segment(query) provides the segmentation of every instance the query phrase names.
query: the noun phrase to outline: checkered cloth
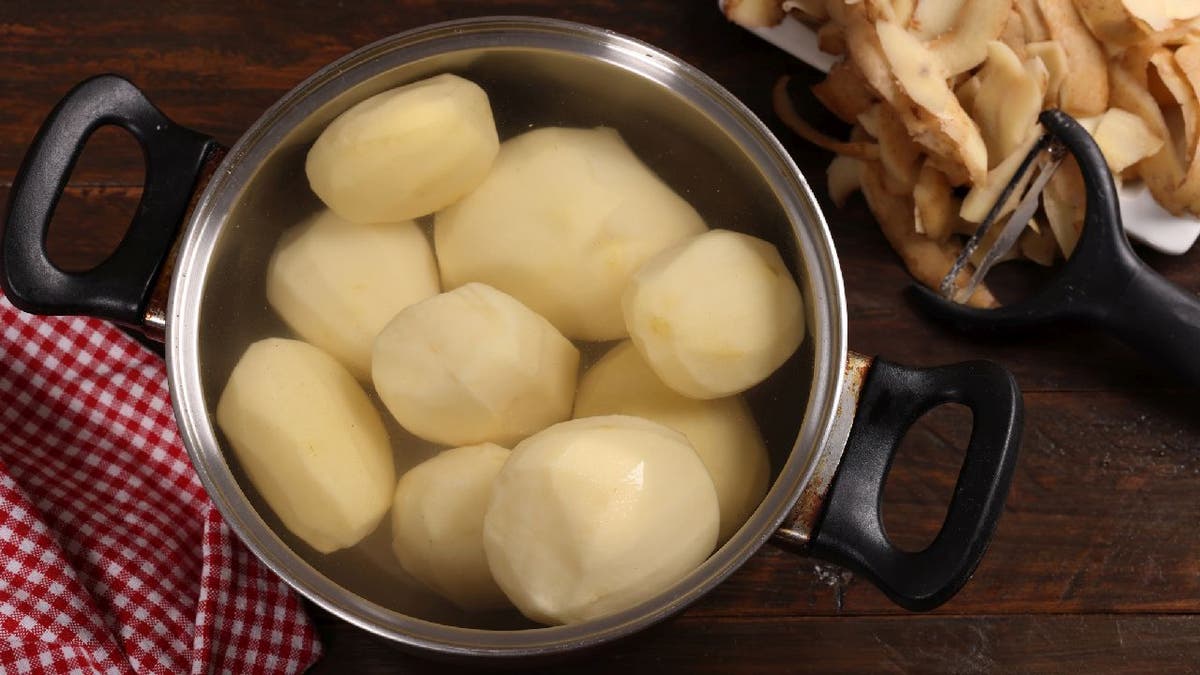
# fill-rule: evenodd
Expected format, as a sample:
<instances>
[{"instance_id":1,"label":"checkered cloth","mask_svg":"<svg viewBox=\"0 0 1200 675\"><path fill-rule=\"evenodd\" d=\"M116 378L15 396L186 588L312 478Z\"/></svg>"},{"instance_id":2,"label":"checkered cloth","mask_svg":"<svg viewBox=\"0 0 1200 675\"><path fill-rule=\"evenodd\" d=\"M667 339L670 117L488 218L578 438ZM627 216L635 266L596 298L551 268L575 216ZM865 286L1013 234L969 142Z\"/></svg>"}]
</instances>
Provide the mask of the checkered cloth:
<instances>
[{"instance_id":1,"label":"checkered cloth","mask_svg":"<svg viewBox=\"0 0 1200 675\"><path fill-rule=\"evenodd\" d=\"M169 402L163 360L114 327L93 319L37 317L21 313L0 295L0 673L289 673L303 671L319 656L320 646L296 596L234 537L206 495L180 443Z\"/></svg>"}]
</instances>

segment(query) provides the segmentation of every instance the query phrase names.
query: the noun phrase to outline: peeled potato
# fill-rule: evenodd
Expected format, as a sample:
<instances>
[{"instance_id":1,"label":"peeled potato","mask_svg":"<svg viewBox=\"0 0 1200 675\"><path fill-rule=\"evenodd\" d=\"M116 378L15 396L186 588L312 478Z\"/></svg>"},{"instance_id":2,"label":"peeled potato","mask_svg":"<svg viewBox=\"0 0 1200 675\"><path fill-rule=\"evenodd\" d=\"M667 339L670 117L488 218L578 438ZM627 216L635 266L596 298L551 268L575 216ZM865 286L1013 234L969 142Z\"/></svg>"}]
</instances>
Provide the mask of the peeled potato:
<instances>
[{"instance_id":1,"label":"peeled potato","mask_svg":"<svg viewBox=\"0 0 1200 675\"><path fill-rule=\"evenodd\" d=\"M466 198L436 216L435 243L445 289L474 281L486 283L513 296L549 320L567 337L585 340L610 340L626 336L619 299L633 271L654 254L707 228L699 215L636 157L614 129L541 128L504 142L488 179Z\"/></svg>"},{"instance_id":2,"label":"peeled potato","mask_svg":"<svg viewBox=\"0 0 1200 675\"><path fill-rule=\"evenodd\" d=\"M719 513L716 494L705 467L682 434L656 423L635 417L609 416L573 420L553 426L519 443L498 475L484 522L484 547L493 577L516 607L530 619L547 624L577 623L626 609L658 594L690 572L710 554L717 540Z\"/></svg>"},{"instance_id":3,"label":"peeled potato","mask_svg":"<svg viewBox=\"0 0 1200 675\"><path fill-rule=\"evenodd\" d=\"M427 440L453 446L492 442L508 445L570 416L574 397L579 356L578 350L547 321L513 298L485 284L471 283L411 306L399 313L377 337L373 351L372 376L378 395L395 418L408 431Z\"/></svg>"},{"instance_id":4,"label":"peeled potato","mask_svg":"<svg viewBox=\"0 0 1200 675\"><path fill-rule=\"evenodd\" d=\"M487 95L478 85L455 75L443 74L380 93L353 106L330 123L310 148L305 166L310 186L325 204L347 220L362 223L402 221L428 215L462 198L484 180L498 151L499 141Z\"/></svg>"},{"instance_id":5,"label":"peeled potato","mask_svg":"<svg viewBox=\"0 0 1200 675\"><path fill-rule=\"evenodd\" d=\"M411 221L375 224L350 224L331 211L324 210L299 227L285 233L272 256L267 273L267 301L300 337L330 353L361 380L369 380L371 352L376 334L403 308L439 293L439 277L431 246L417 225Z\"/></svg>"},{"instance_id":6,"label":"peeled potato","mask_svg":"<svg viewBox=\"0 0 1200 675\"><path fill-rule=\"evenodd\" d=\"M393 550L402 567L415 578L467 611L481 611L506 607L510 604L491 576L483 546L482 536L484 516L491 497L494 480L509 455L508 449L490 443L447 450L413 468L402 476L396 489L393 512Z\"/></svg>"},{"instance_id":7,"label":"peeled potato","mask_svg":"<svg viewBox=\"0 0 1200 675\"><path fill-rule=\"evenodd\" d=\"M375 528L389 507L396 479L389 442L382 420L358 383L337 361L316 347L295 339L269 338L251 344L235 366L217 405L217 422L256 489L286 527L322 554L354 545Z\"/></svg>"},{"instance_id":8,"label":"peeled potato","mask_svg":"<svg viewBox=\"0 0 1200 675\"><path fill-rule=\"evenodd\" d=\"M657 376L672 389L691 398L712 399L739 393L763 380L786 361L801 343L804 335L804 309L801 294L775 247L765 241L728 230L711 230L655 257L638 271L623 297L624 314L632 340Z\"/></svg>"},{"instance_id":9,"label":"peeled potato","mask_svg":"<svg viewBox=\"0 0 1200 675\"><path fill-rule=\"evenodd\" d=\"M664 385L645 362L632 343L623 342L612 349L586 371L580 382L575 405L575 418L620 414L645 418L684 433L707 469L716 489L720 510L719 543L728 540L758 506L766 492L770 473L769 457L758 429L748 407L739 396L700 401L682 396Z\"/></svg>"}]
</instances>

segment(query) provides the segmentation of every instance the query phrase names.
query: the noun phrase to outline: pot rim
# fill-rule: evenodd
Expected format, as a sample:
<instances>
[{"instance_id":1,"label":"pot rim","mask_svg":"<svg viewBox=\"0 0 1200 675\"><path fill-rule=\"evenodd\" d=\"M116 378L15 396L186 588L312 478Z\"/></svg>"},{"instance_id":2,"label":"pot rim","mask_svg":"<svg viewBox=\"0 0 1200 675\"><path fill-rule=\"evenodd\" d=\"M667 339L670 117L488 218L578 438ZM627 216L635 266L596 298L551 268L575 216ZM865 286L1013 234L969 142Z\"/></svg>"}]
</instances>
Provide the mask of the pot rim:
<instances>
[{"instance_id":1,"label":"pot rim","mask_svg":"<svg viewBox=\"0 0 1200 675\"><path fill-rule=\"evenodd\" d=\"M598 645L629 635L682 610L721 582L765 543L789 514L811 477L821 450L826 446L839 401L847 352L847 313L841 273L831 235L812 191L785 148L746 106L701 71L647 43L604 29L562 20L515 16L474 18L433 24L385 38L337 59L300 83L269 108L233 146L200 197L182 238L168 302L166 339L169 385L181 437L206 490L230 526L255 555L299 592L343 620L404 645L452 656L530 657L556 654ZM702 110L754 160L780 201L792 226L800 256L810 271L805 299L811 306L810 339L814 339L813 383L804 419L789 456L761 505L733 538L677 584L636 607L580 624L506 631L454 627L418 619L379 606L342 588L309 565L268 527L239 487L219 445L201 386L199 338L201 302L214 248L228 216L257 167L301 120L343 91L403 63L465 49L512 46L546 48L599 59L650 80Z\"/></svg>"}]
</instances>

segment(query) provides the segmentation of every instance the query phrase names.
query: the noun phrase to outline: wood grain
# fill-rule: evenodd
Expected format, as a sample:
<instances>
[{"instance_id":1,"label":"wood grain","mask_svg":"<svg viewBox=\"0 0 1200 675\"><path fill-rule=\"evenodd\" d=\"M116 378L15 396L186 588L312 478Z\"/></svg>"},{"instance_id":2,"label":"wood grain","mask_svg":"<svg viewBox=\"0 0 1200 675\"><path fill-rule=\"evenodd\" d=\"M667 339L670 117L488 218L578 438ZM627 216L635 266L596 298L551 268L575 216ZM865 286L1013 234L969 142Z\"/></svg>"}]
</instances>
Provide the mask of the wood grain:
<instances>
[{"instance_id":1,"label":"wood grain","mask_svg":"<svg viewBox=\"0 0 1200 675\"><path fill-rule=\"evenodd\" d=\"M811 617L736 620L682 617L569 663L571 673L798 673L848 674L865 673L1047 673L1080 672L1115 673L1193 672L1200 657L1200 620L1192 616L1160 615L1117 616L1107 615L1050 615L1027 617L977 616L855 619ZM472 672L471 667L429 661L400 651L393 644L366 633L340 634L327 646L332 650L363 655L366 666L355 672L366 674ZM521 668L521 673L563 672L562 664ZM309 671L316 674L345 672L328 660Z\"/></svg>"},{"instance_id":2,"label":"wood grain","mask_svg":"<svg viewBox=\"0 0 1200 675\"><path fill-rule=\"evenodd\" d=\"M14 2L0 3L0 186L4 203L23 154L44 115L73 84L90 75L111 71L129 75L172 118L230 144L278 97L329 61L381 37L438 20L487 14L533 14L585 21L652 42L702 68L756 111L790 150L821 200L839 253L847 294L851 348L917 366L988 357L1013 370L1026 394L1026 432L1011 495L993 544L974 578L955 599L929 616L900 612L866 581L834 566L765 547L728 580L676 619L571 664L582 671L685 672L1111 672L1194 671L1200 662L1200 489L1200 421L1196 393L1115 341L1086 328L1065 326L1006 340L982 340L956 335L918 315L903 297L909 279L858 198L839 211L824 198L824 167L830 157L790 135L770 112L769 87L783 72L811 80L802 65L726 22L707 1L647 0L641 3L459 0L252 2ZM124 133L104 129L87 149L57 210L47 246L52 258L68 269L85 269L102 259L118 242L141 194L143 159ZM927 540L939 525L969 431L969 415L943 410L920 419L905 441L886 487L885 522L896 538L914 547ZM312 607L327 653L313 672L441 672L442 666L410 657L388 643ZM1149 263L1183 288L1200 292L1200 251L1174 258L1142 252Z\"/></svg>"},{"instance_id":3,"label":"wood grain","mask_svg":"<svg viewBox=\"0 0 1200 675\"><path fill-rule=\"evenodd\" d=\"M653 43L694 63L705 60L705 70L751 104L766 107L770 84L783 60L775 50L750 35L732 29L715 9L669 2L639 2L634 10L616 0L569 3L472 0L357 3L341 7L331 2L289 3L284 13L277 2L162 2L36 2L16 0L0 4L0 62L7 66L0 84L0 137L12 140L0 147L0 182L12 177L23 152L44 116L71 87L86 77L105 72L119 73L152 94L153 101L177 123L191 126L229 145L283 93L329 62L383 37L438 21L488 15L534 15L579 21L617 30ZM136 184L141 165L126 156L77 179L84 183ZM720 45L722 57L704 59Z\"/></svg>"}]
</instances>

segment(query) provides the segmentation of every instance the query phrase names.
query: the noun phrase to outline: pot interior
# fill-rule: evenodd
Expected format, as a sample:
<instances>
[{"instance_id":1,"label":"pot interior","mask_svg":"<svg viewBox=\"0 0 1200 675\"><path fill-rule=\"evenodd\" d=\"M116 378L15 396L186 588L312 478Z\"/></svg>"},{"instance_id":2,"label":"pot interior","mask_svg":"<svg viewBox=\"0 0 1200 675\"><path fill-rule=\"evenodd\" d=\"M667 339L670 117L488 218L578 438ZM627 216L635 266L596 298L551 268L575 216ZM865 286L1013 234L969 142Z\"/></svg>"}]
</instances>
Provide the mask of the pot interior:
<instances>
[{"instance_id":1,"label":"pot interior","mask_svg":"<svg viewBox=\"0 0 1200 675\"><path fill-rule=\"evenodd\" d=\"M771 455L773 488L766 504L714 558L721 558L654 602L659 610L697 586L716 583L764 541L795 498L826 427L838 370L845 351L840 283L829 239L807 189L784 155L768 167L762 157L783 154L777 144L755 155L747 150L748 134L767 134L752 118L733 130L729 120L746 117L732 100L705 100L716 86L687 68L634 42L592 30L574 46L552 36L496 37L471 41L452 31L424 41L400 39L368 47L314 76L269 111L230 153L221 176L210 185L188 235L194 258L177 275L170 337L174 369L186 372L193 321L201 414L177 400L190 447L215 501L254 550L272 564L273 548L223 502L237 500L236 489L222 486L219 465L226 462L242 493L276 537L307 564L341 588L379 607L378 617L393 613L447 626L503 630L535 628L515 611L467 615L429 593L402 572L390 549L390 516L357 547L328 555L319 554L290 533L263 502L212 421L220 393L235 362L251 342L270 336L294 336L265 302L265 272L272 249L282 232L322 207L308 186L303 166L308 148L329 121L357 102L389 88L448 71L478 83L490 97L501 141L542 126L615 127L640 158L702 214L709 226L746 232L775 243L806 297L807 337L790 362L746 395ZM441 449L404 432L375 398L390 431L399 473ZM583 345L585 367L611 345ZM192 382L174 382L187 400ZM187 305L190 297L199 298L198 315ZM296 584L289 567L280 573ZM216 448L203 447L210 433ZM327 606L342 600L318 597ZM429 233L433 218L421 220ZM180 279L191 271L198 279Z\"/></svg>"}]
</instances>

